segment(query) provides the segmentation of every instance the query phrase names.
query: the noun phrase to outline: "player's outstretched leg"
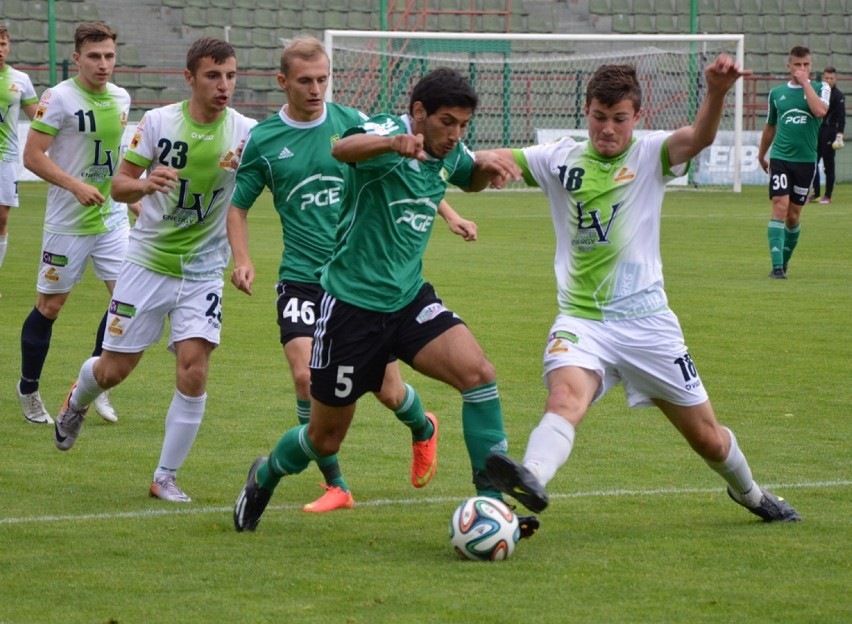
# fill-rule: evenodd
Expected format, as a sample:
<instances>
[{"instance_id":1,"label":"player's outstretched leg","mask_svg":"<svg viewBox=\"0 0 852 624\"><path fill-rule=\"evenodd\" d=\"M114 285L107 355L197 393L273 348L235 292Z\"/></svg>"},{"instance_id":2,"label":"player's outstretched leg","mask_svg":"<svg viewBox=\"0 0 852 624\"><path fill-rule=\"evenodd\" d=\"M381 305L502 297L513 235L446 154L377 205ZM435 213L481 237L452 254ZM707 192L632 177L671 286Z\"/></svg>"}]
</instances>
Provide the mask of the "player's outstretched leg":
<instances>
[{"instance_id":1,"label":"player's outstretched leg","mask_svg":"<svg viewBox=\"0 0 852 624\"><path fill-rule=\"evenodd\" d=\"M302 506L303 511L313 513L323 513L341 509L354 508L354 498L342 474L337 455L317 459L317 464L326 482L319 484L324 490L323 494L315 500ZM297 414L300 425L307 425L310 420L310 400L297 399Z\"/></svg>"},{"instance_id":2,"label":"player's outstretched leg","mask_svg":"<svg viewBox=\"0 0 852 624\"><path fill-rule=\"evenodd\" d=\"M272 495L271 491L261 488L257 482L257 470L266 461L268 457L262 456L255 460L248 473L246 483L236 501L233 512L234 526L238 532L255 530Z\"/></svg>"},{"instance_id":3,"label":"player's outstretched leg","mask_svg":"<svg viewBox=\"0 0 852 624\"><path fill-rule=\"evenodd\" d=\"M790 504L782 498L776 496L764 488L757 486L762 494L759 504L755 506L750 506L744 502L728 485L727 492L730 498L767 522L797 522L803 519Z\"/></svg>"},{"instance_id":4,"label":"player's outstretched leg","mask_svg":"<svg viewBox=\"0 0 852 624\"><path fill-rule=\"evenodd\" d=\"M549 502L545 488L526 468L506 455L491 452L486 459L486 474L494 486L503 493L513 497L533 512L539 513L545 509Z\"/></svg>"},{"instance_id":5,"label":"player's outstretched leg","mask_svg":"<svg viewBox=\"0 0 852 624\"><path fill-rule=\"evenodd\" d=\"M77 384L76 381L70 389L55 421L55 444L58 449L63 450L69 450L74 444L80 432L88 410L88 406L81 410L72 408L70 404L73 391Z\"/></svg>"}]
</instances>

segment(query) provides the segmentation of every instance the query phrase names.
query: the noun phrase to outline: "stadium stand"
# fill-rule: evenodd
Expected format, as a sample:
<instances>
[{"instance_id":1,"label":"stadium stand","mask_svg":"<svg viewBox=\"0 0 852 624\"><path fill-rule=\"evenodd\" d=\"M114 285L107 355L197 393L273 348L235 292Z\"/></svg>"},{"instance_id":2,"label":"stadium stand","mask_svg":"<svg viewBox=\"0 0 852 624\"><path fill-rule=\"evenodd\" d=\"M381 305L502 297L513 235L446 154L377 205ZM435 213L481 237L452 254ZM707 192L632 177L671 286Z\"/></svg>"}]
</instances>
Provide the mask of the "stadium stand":
<instances>
[{"instance_id":1,"label":"stadium stand","mask_svg":"<svg viewBox=\"0 0 852 624\"><path fill-rule=\"evenodd\" d=\"M28 18L28 13L27 8L23 0L5 0L3 4L3 10L2 15L5 20L24 20Z\"/></svg>"},{"instance_id":2,"label":"stadium stand","mask_svg":"<svg viewBox=\"0 0 852 624\"><path fill-rule=\"evenodd\" d=\"M184 92L182 75L161 72L181 68L186 48L193 39L205 35L227 37L235 47L240 67L255 73L241 85L237 95L252 107L252 114L261 118L274 110L278 103L274 78L281 41L302 33L321 37L324 28L370 30L380 27L379 0L229 0L113 0L97 3L78 0L55 2L58 73L69 72L74 29L79 22L104 19L119 32L119 75L136 100L147 102ZM411 0L389 4L393 11L385 19L392 29L483 32L678 33L689 32L691 0ZM741 32L746 33L746 65L757 73L752 90L760 97L787 72L783 61L790 46L804 43L812 48L815 66L836 65L843 74L852 70L852 42L849 19L852 0L698 0L698 33ZM47 0L0 0L0 16L14 38L10 63L27 66L39 92L48 86ZM547 51L547 44L529 43L526 49Z\"/></svg>"}]
</instances>

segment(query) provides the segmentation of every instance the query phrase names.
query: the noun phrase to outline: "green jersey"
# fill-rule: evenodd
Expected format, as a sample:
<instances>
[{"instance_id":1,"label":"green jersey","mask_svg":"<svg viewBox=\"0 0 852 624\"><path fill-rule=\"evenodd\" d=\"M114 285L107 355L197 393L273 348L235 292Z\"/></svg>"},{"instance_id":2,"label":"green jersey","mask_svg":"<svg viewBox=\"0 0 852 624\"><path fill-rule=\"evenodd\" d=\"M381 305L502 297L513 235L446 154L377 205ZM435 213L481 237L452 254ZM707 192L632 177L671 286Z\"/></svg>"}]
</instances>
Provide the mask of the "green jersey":
<instances>
[{"instance_id":1,"label":"green jersey","mask_svg":"<svg viewBox=\"0 0 852 624\"><path fill-rule=\"evenodd\" d=\"M90 235L103 233L128 225L126 204L113 201L110 195L111 182L119 163L121 142L130 106L130 97L127 91L111 83L107 84L104 92L97 93L86 90L75 77L62 82L42 94L31 128L54 137L49 149L50 159L65 172L98 189L106 199L102 206L81 206L73 193L55 185L49 185L44 229L52 233L76 235Z\"/></svg>"},{"instance_id":2,"label":"green jersey","mask_svg":"<svg viewBox=\"0 0 852 624\"><path fill-rule=\"evenodd\" d=\"M237 150L255 122L229 108L213 123L204 125L196 122L189 115L188 102L184 101L148 111L140 122L125 157L127 161L151 171L162 165L177 170L178 179L174 189L166 194L157 192L143 197L141 213L130 233L127 260L160 274L191 280L221 279L230 257L226 231L227 212L234 186L235 172L232 166Z\"/></svg>"},{"instance_id":3,"label":"green jersey","mask_svg":"<svg viewBox=\"0 0 852 624\"><path fill-rule=\"evenodd\" d=\"M471 186L475 156L460 142L445 159L430 158L423 162L391 152L350 166L347 175L335 248L330 259L323 268L320 283L325 290L338 299L365 309L385 313L398 311L412 301L423 284L422 260L439 204L444 196L448 182L464 187ZM346 135L358 132L383 136L412 133L408 115L400 117L383 114L374 117L359 127L351 129Z\"/></svg>"},{"instance_id":4,"label":"green jersey","mask_svg":"<svg viewBox=\"0 0 852 624\"><path fill-rule=\"evenodd\" d=\"M819 128L822 120L814 116L807 103L803 87L789 83L771 89L769 96L769 108L766 124L776 126L776 134L770 152L770 158L793 162L814 163L817 159L817 148ZM822 82L812 81L811 84L822 101L828 106L830 95L830 86Z\"/></svg>"},{"instance_id":5,"label":"green jersey","mask_svg":"<svg viewBox=\"0 0 852 624\"><path fill-rule=\"evenodd\" d=\"M38 101L32 82L26 74L7 65L0 73L0 162L19 163L18 120L21 106L32 104Z\"/></svg>"},{"instance_id":6,"label":"green jersey","mask_svg":"<svg viewBox=\"0 0 852 624\"><path fill-rule=\"evenodd\" d=\"M319 281L318 271L332 253L346 166L330 156L332 146L346 130L365 121L367 117L355 109L327 102L322 117L310 122L298 122L288 118L284 110L254 126L244 148L236 179L236 189L230 203L243 210L249 210L265 187L271 190L275 207L281 222L284 246L279 269L279 280L315 283Z\"/></svg>"}]
</instances>

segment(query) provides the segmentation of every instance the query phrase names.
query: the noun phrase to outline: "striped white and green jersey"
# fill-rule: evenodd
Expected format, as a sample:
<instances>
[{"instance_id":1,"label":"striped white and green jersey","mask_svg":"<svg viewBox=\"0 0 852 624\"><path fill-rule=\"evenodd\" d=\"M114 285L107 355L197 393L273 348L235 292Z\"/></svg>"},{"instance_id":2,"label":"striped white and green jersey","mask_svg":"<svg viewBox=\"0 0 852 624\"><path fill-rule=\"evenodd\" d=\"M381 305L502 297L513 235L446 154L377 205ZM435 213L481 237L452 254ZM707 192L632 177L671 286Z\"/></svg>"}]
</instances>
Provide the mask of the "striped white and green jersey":
<instances>
[{"instance_id":1,"label":"striped white and green jersey","mask_svg":"<svg viewBox=\"0 0 852 624\"><path fill-rule=\"evenodd\" d=\"M817 159L817 148L819 128L823 120L813 115L807 102L802 85L788 83L772 89L768 97L768 110L766 124L776 126L776 132L770 152L770 158L793 162L814 163ZM828 106L831 90L828 84L817 81L811 81L811 85L822 101Z\"/></svg>"},{"instance_id":2,"label":"striped white and green jersey","mask_svg":"<svg viewBox=\"0 0 852 624\"><path fill-rule=\"evenodd\" d=\"M226 218L235 181L235 170L231 167L239 146L256 122L229 108L213 123L204 125L195 122L188 113L188 101L148 111L140 122L125 157L127 161L146 169L149 173L161 165L176 170L179 178L173 190L166 194L157 192L143 197L141 213L131 231L127 260L160 274L191 280L210 280L222 277L230 257L226 231Z\"/></svg>"},{"instance_id":3,"label":"striped white and green jersey","mask_svg":"<svg viewBox=\"0 0 852 624\"><path fill-rule=\"evenodd\" d=\"M98 189L106 199L102 206L82 206L71 192L54 185L49 187L44 229L52 233L76 235L88 235L104 233L128 225L126 204L113 201L110 195L112 178L119 165L121 141L130 108L130 96L126 90L108 82L103 93L88 92L74 77L46 90L42 95L31 128L54 137L48 152L50 159L65 172Z\"/></svg>"},{"instance_id":4,"label":"striped white and green jersey","mask_svg":"<svg viewBox=\"0 0 852 624\"><path fill-rule=\"evenodd\" d=\"M18 163L20 159L18 129L18 121L21 106L32 104L38 101L33 85L28 75L7 65L0 73L0 162Z\"/></svg>"},{"instance_id":5,"label":"striped white and green jersey","mask_svg":"<svg viewBox=\"0 0 852 624\"><path fill-rule=\"evenodd\" d=\"M589 141L578 142L570 138L513 151L527 184L541 187L549 199L556 236L555 268L559 313L596 320L611 320L645 317L669 310L664 288L659 243L661 211L666 182L688 171L688 163L674 168L669 166L666 147L667 133L655 132L633 140L628 149L619 156L607 158L596 153Z\"/></svg>"},{"instance_id":6,"label":"striped white and green jersey","mask_svg":"<svg viewBox=\"0 0 852 624\"><path fill-rule=\"evenodd\" d=\"M318 119L307 122L298 122L291 119L283 111L261 122L253 129L245 146L236 179L236 187L231 203L240 209L249 210L265 188L270 189L282 228L284 245L278 275L278 279L309 283L319 283L318 272L333 250L344 181L344 171L349 167L331 157L331 148L345 131L366 121L367 117L355 109L333 103L326 103L324 112Z\"/></svg>"}]
</instances>

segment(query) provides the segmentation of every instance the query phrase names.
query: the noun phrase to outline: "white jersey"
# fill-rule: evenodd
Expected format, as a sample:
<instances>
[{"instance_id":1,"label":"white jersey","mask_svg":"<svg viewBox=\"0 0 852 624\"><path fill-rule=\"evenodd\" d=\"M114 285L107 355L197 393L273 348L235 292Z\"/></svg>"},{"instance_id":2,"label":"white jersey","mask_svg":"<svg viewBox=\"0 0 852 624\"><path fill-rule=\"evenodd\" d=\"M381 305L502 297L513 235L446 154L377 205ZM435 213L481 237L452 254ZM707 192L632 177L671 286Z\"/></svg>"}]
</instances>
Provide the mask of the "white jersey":
<instances>
[{"instance_id":1,"label":"white jersey","mask_svg":"<svg viewBox=\"0 0 852 624\"><path fill-rule=\"evenodd\" d=\"M131 231L127 260L161 274L192 280L221 279L230 258L230 250L226 233L226 218L235 182L235 170L231 167L238 148L256 122L229 108L214 123L205 125L196 122L189 116L188 102L184 101L148 111L139 124L125 157L130 162L151 171L160 166L167 166L176 170L179 178L173 190L167 194L157 192L143 197L141 213Z\"/></svg>"},{"instance_id":2,"label":"white jersey","mask_svg":"<svg viewBox=\"0 0 852 624\"><path fill-rule=\"evenodd\" d=\"M117 170L120 158L120 146L130 107L130 96L126 90L108 82L103 93L95 93L83 88L75 77L62 82L42 94L31 128L54 137L48 152L51 160L65 172L98 189L106 199L102 206L82 206L71 192L55 185L49 187L44 229L50 233L77 235L98 234L128 226L126 205L112 200L110 193L112 177Z\"/></svg>"},{"instance_id":3,"label":"white jersey","mask_svg":"<svg viewBox=\"0 0 852 624\"><path fill-rule=\"evenodd\" d=\"M21 106L32 104L38 101L33 85L28 75L7 65L0 73L0 162L19 163L19 150L18 123Z\"/></svg>"},{"instance_id":4,"label":"white jersey","mask_svg":"<svg viewBox=\"0 0 852 624\"><path fill-rule=\"evenodd\" d=\"M556 236L555 270L557 282L559 311L563 314L597 320L609 320L644 317L668 311L668 301L664 290L659 240L661 212L666 182L685 173L689 163L673 168L669 167L665 143L669 133L655 132L634 140L624 153L616 157L606 158L596 153L588 141L578 142L570 138L513 151L528 184L540 186L548 197Z\"/></svg>"}]
</instances>

